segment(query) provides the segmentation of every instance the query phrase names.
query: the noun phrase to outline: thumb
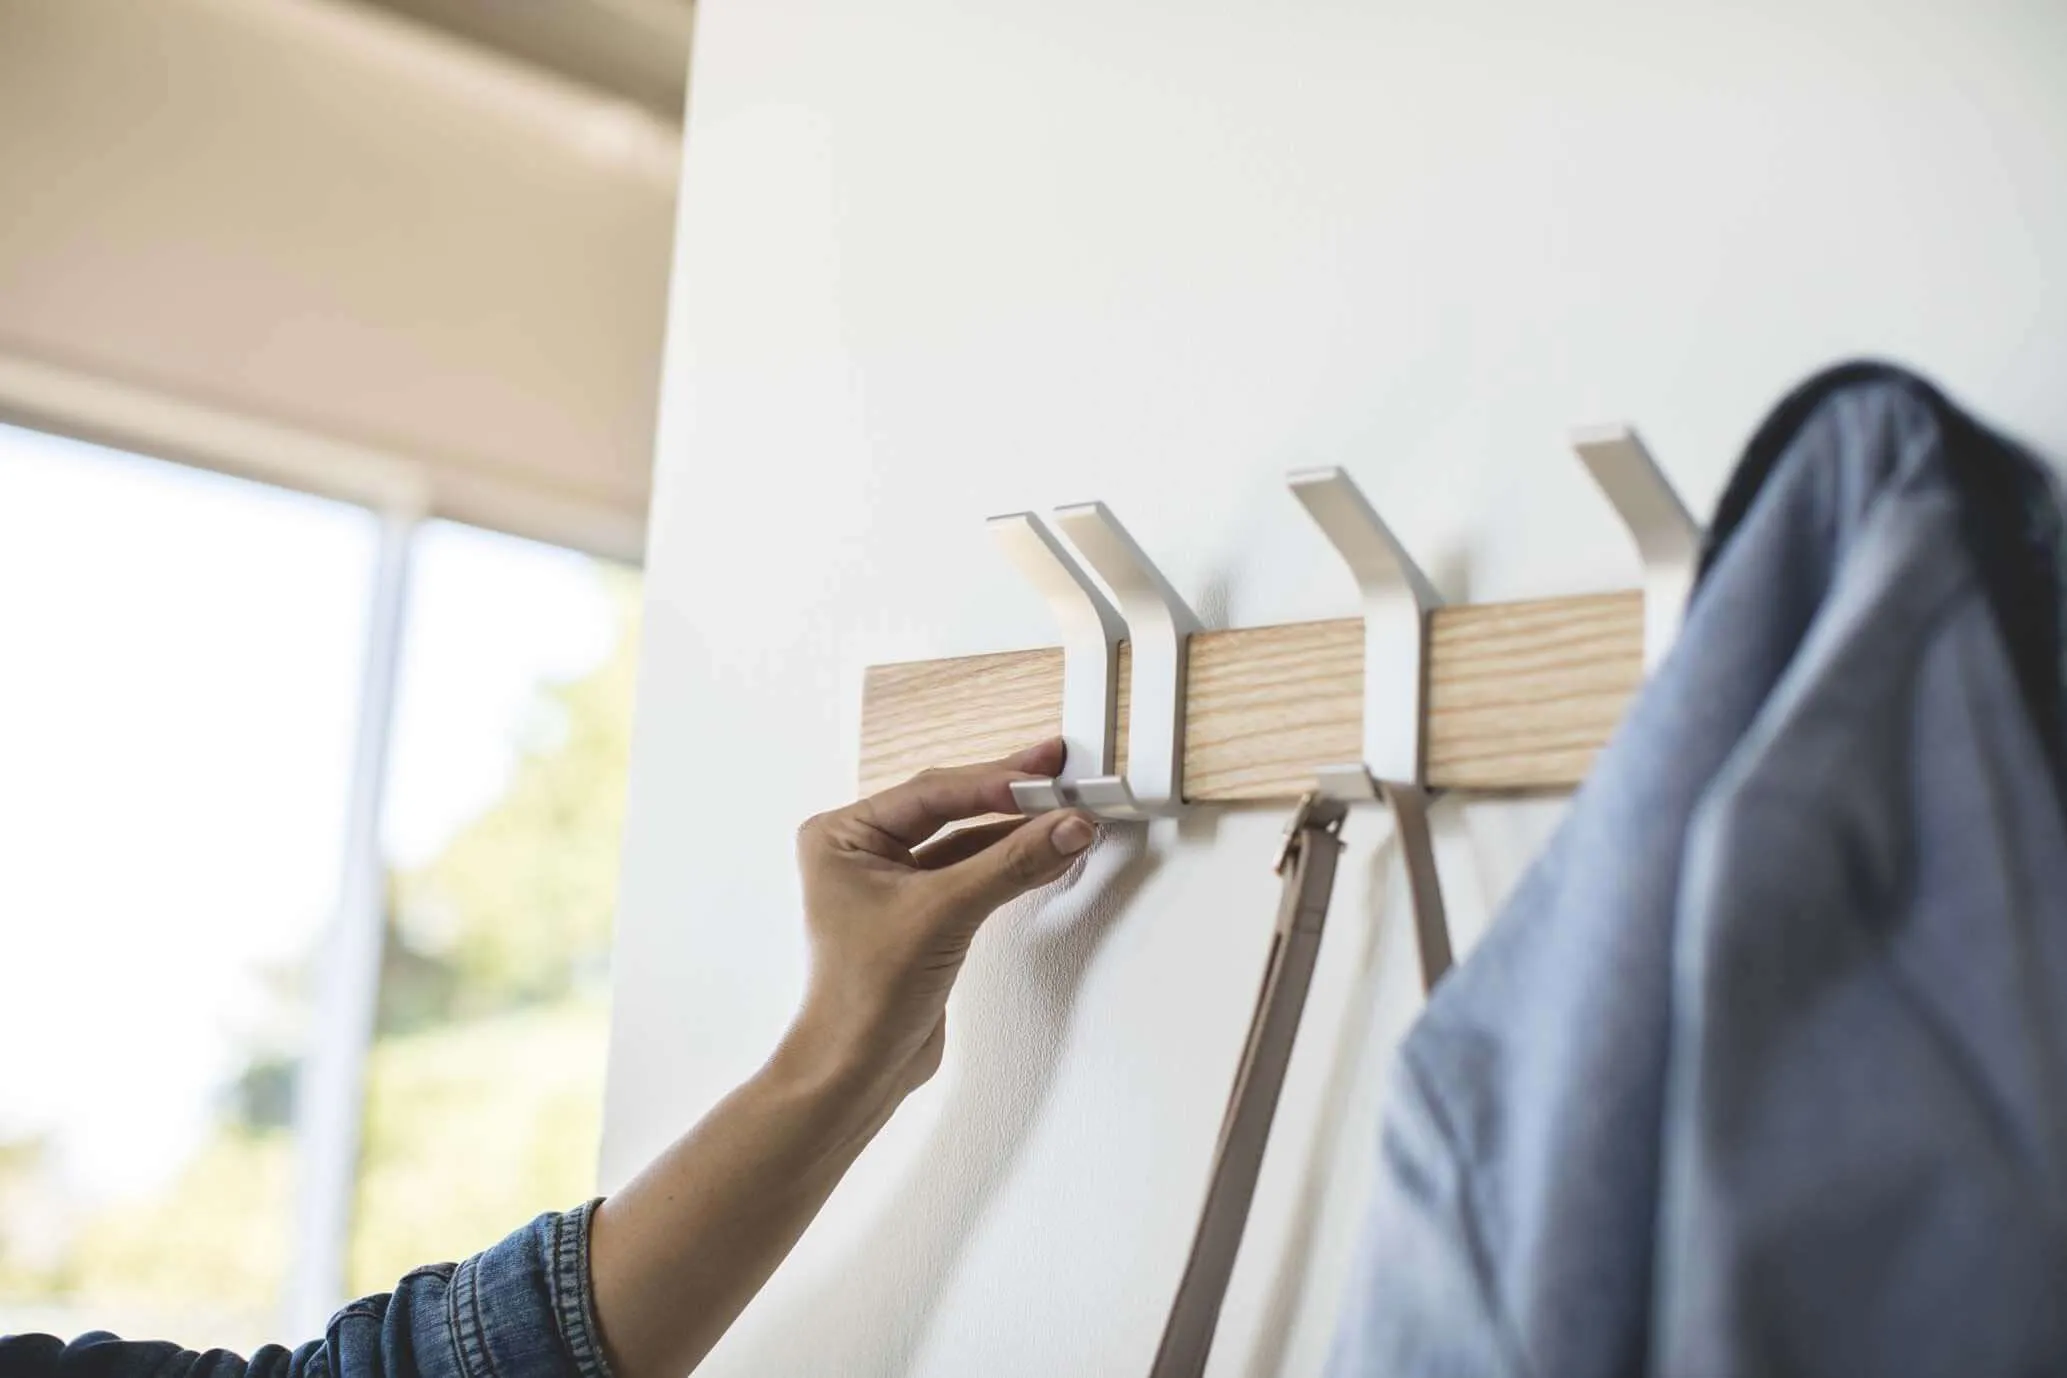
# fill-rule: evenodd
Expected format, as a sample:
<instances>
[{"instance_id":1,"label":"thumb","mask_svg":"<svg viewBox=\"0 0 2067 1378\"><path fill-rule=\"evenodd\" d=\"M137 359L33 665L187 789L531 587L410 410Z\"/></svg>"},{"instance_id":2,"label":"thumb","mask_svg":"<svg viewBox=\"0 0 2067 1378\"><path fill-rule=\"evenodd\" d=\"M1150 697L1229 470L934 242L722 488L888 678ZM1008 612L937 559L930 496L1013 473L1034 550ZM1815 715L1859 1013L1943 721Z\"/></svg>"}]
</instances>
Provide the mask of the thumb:
<instances>
[{"instance_id":1,"label":"thumb","mask_svg":"<svg viewBox=\"0 0 2067 1378\"><path fill-rule=\"evenodd\" d=\"M1060 811L1036 816L993 845L947 868L944 873L968 902L980 908L973 921L980 923L989 913L1030 890L1060 877L1097 836L1097 827L1089 816L1075 811Z\"/></svg>"}]
</instances>

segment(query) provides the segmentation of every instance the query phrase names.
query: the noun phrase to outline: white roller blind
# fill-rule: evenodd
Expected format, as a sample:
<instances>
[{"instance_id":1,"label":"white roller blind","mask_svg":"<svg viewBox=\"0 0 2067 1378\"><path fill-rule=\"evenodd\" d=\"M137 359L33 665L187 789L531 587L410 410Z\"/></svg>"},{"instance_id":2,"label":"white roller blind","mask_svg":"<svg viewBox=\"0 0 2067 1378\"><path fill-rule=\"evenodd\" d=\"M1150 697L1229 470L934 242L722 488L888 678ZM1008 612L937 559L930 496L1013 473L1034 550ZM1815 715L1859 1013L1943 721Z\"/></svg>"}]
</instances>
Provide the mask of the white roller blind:
<instances>
[{"instance_id":1,"label":"white roller blind","mask_svg":"<svg viewBox=\"0 0 2067 1378\"><path fill-rule=\"evenodd\" d=\"M649 478L679 139L663 121L375 11L324 0L7 0L0 4L0 413L16 420L376 504L400 500L432 512L621 557L639 554Z\"/></svg>"}]
</instances>

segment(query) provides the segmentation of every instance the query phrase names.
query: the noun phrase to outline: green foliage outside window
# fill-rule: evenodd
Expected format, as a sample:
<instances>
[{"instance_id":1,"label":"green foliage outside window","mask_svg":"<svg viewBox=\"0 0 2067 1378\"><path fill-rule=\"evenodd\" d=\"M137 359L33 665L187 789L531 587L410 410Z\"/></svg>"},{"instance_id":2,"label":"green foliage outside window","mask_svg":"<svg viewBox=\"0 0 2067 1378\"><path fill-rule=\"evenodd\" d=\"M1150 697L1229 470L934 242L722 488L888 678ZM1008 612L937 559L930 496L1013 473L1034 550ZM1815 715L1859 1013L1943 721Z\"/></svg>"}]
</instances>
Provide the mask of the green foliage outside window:
<instances>
[{"instance_id":1,"label":"green foliage outside window","mask_svg":"<svg viewBox=\"0 0 2067 1378\"><path fill-rule=\"evenodd\" d=\"M593 1193L607 1019L606 988L638 636L636 575L607 570L621 631L608 659L579 681L542 687L540 729L521 757L505 793L421 869L392 876L376 1038L367 1071L367 1099L348 1270L353 1294L385 1290L408 1268L476 1252L540 1211L568 1208ZM293 1249L287 1226L293 1217L292 1062L261 1048L224 1097L220 1123L181 1175L159 1193L62 1230L61 1247L42 1247L0 1227L0 1289L15 1297L134 1299L138 1316L197 1310L235 1318L234 1330L276 1340L268 1322ZM36 1143L0 1144L0 1223L33 1218L41 1152ZM90 1324L121 1324L121 1316L96 1315Z\"/></svg>"}]
</instances>

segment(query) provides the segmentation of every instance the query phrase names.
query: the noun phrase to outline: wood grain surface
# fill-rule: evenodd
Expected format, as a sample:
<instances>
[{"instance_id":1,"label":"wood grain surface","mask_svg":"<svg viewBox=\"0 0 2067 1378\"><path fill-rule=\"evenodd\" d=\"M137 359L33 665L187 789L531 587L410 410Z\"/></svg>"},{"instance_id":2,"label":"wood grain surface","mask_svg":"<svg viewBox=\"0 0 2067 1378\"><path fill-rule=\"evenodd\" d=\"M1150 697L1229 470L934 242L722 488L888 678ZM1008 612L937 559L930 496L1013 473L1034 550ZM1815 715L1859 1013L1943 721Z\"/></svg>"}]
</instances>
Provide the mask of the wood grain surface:
<instances>
[{"instance_id":1,"label":"wood grain surface","mask_svg":"<svg viewBox=\"0 0 2067 1378\"><path fill-rule=\"evenodd\" d=\"M1442 608L1431 619L1425 782L1434 787L1499 793L1569 788L1581 780L1641 679L1642 606L1636 592ZM1199 633L1190 640L1184 795L1196 802L1291 800L1308 787L1318 766L1356 760L1361 738L1362 625L1353 619ZM996 757L1060 730L1062 653L1055 647L1027 651L870 667L864 685L860 789L866 794L932 765L958 764ZM1128 660L1122 647L1119 756L1124 766Z\"/></svg>"}]
</instances>

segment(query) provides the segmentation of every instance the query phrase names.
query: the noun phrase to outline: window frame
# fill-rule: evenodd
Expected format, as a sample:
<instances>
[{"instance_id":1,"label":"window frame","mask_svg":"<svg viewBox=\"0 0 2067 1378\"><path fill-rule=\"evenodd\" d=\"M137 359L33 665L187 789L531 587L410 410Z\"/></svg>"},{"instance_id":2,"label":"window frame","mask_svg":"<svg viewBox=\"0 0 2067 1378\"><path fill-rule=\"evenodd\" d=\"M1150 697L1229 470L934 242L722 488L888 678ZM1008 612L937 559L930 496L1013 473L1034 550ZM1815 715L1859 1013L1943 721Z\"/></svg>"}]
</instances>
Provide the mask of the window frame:
<instances>
[{"instance_id":1,"label":"window frame","mask_svg":"<svg viewBox=\"0 0 2067 1378\"><path fill-rule=\"evenodd\" d=\"M295 1335L318 1335L334 1311L347 1300L345 1280L366 1098L366 1069L374 1038L384 941L385 862L380 834L407 623L410 576L415 538L425 519L419 508L383 511L371 580L340 876L333 917L318 948L315 1009L308 1050L296 1079L294 1126L298 1171L289 1272L282 1299L282 1316Z\"/></svg>"},{"instance_id":2,"label":"window frame","mask_svg":"<svg viewBox=\"0 0 2067 1378\"><path fill-rule=\"evenodd\" d=\"M40 432L339 502L371 512L379 522L356 707L343 850L334 907L314 952L318 975L308 1047L297 1076L292 1128L297 1156L288 1270L279 1299L280 1320L297 1336L319 1336L333 1312L348 1301L346 1280L385 938L386 863L381 837L417 536L428 522L442 518L641 568L645 521L565 493L485 478L464 494L443 493L433 466L405 456L24 359L0 350L0 420Z\"/></svg>"}]
</instances>

